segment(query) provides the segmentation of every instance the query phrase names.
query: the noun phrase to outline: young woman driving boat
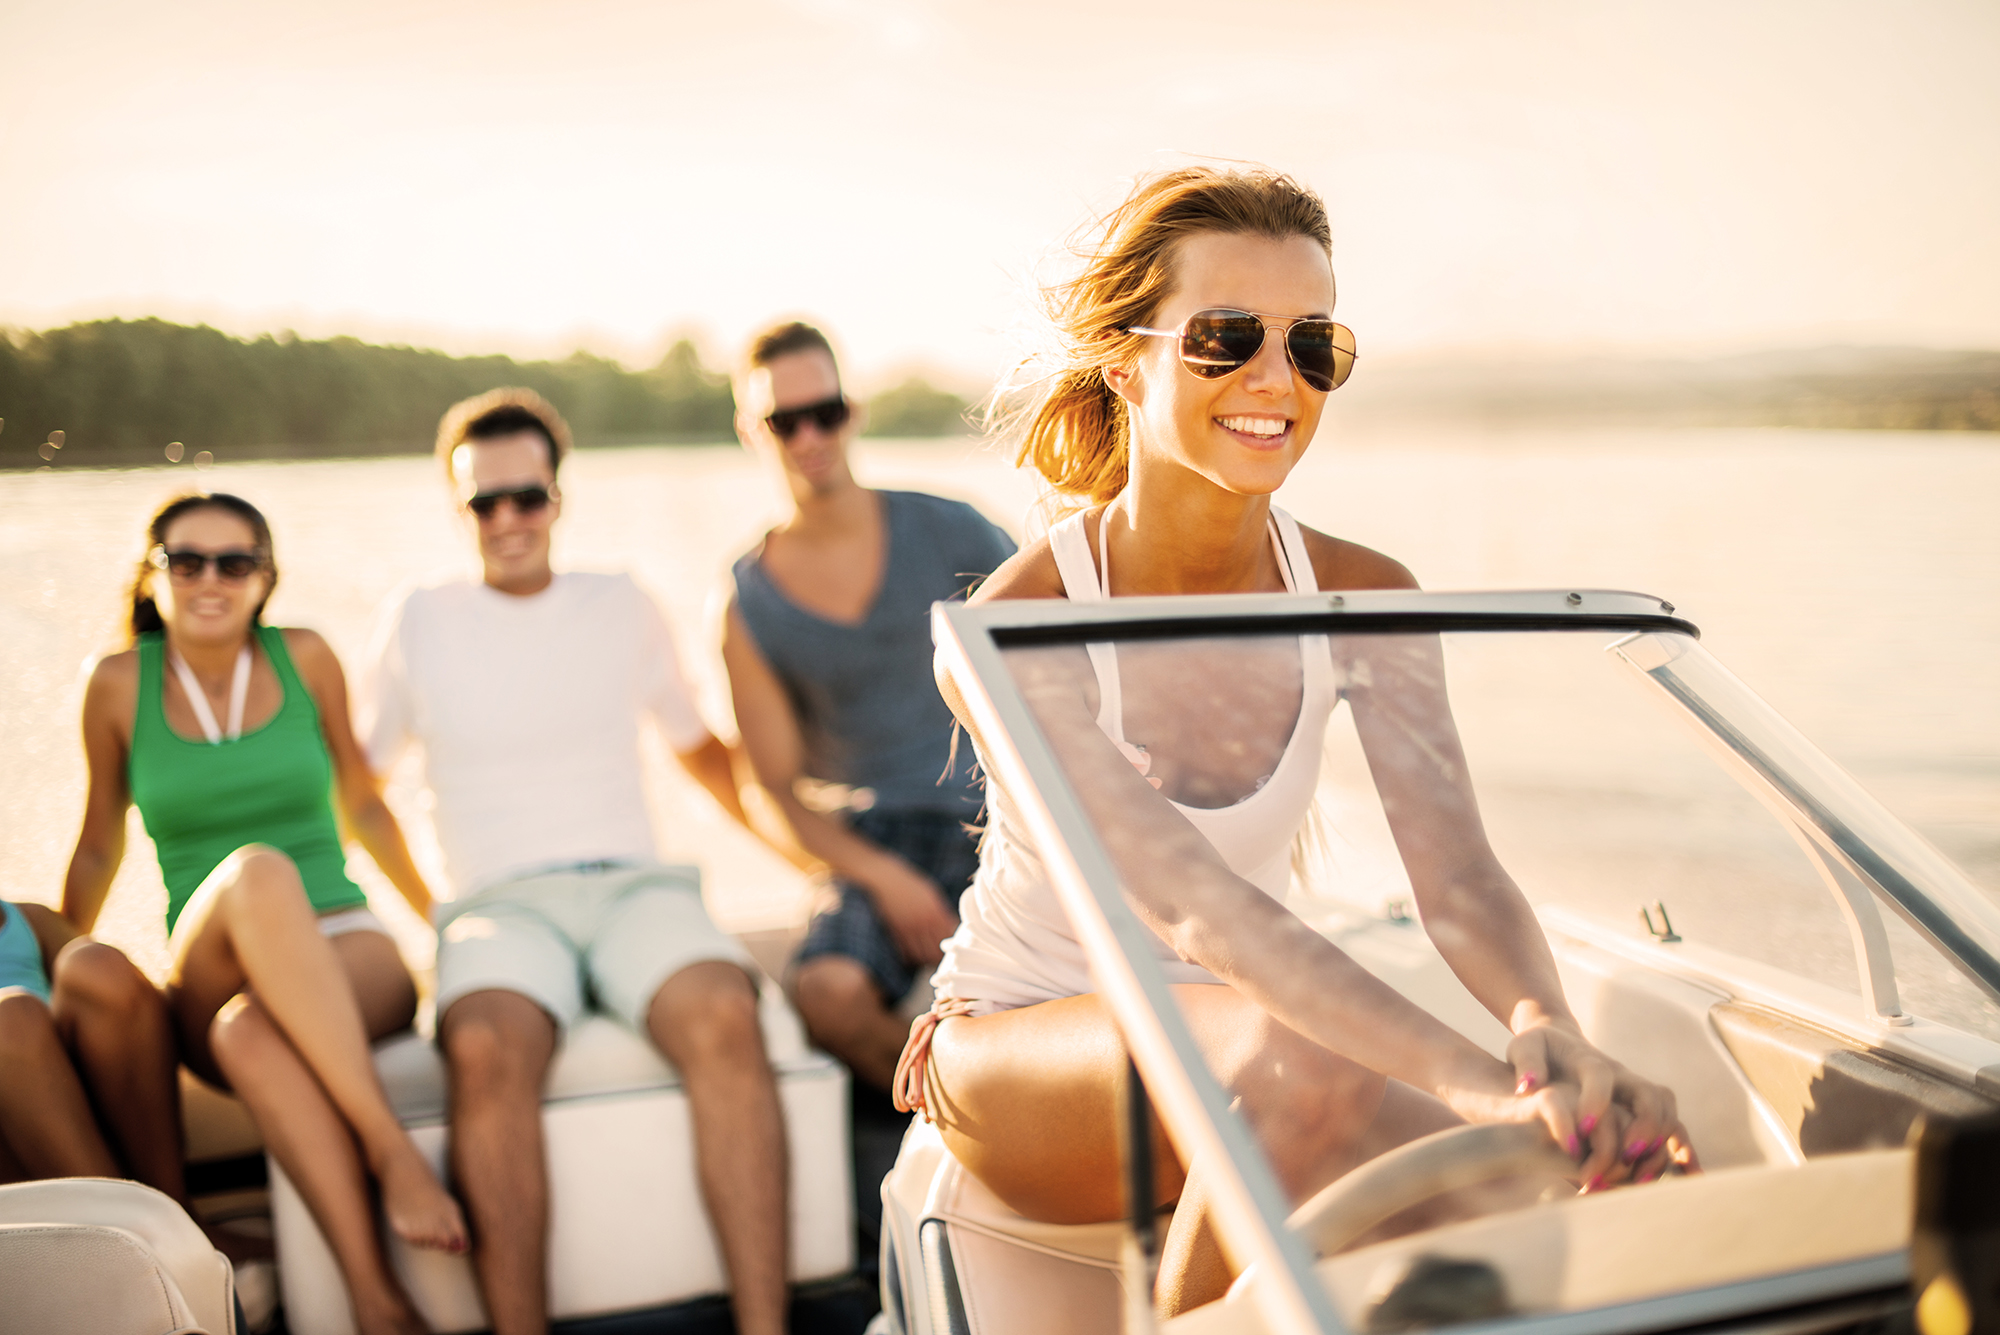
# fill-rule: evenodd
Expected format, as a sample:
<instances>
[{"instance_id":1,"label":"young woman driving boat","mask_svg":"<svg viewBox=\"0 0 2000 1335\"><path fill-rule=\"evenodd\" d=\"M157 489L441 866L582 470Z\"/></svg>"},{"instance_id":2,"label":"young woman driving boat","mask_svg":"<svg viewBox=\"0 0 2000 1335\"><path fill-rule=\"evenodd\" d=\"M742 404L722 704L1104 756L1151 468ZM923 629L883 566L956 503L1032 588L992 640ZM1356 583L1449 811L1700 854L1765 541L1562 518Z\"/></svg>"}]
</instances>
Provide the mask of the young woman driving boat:
<instances>
[{"instance_id":1,"label":"young woman driving boat","mask_svg":"<svg viewBox=\"0 0 2000 1335\"><path fill-rule=\"evenodd\" d=\"M1408 1140L1462 1121L1542 1120L1590 1187L1651 1178L1694 1160L1671 1093L1601 1055L1582 1037L1531 909L1488 847L1443 696L1434 639L1360 666L1324 635L1232 650L1229 737L1192 716L1186 668L1138 646L1044 653L1015 670L1085 802L1120 804L1122 877L1214 1074L1234 1095L1287 1190L1301 1200L1360 1162ZM1415 587L1408 570L1384 555L1300 526L1270 501L1314 437L1327 397L1353 368L1353 335L1334 322L1329 221L1316 195L1276 173L1192 168L1147 178L1109 218L1080 275L1049 294L1067 359L1028 416L1022 453L1058 492L1088 503L994 573L974 600ZM914 1027L898 1082L899 1101L926 1107L953 1154L1013 1209L1043 1222L1082 1223L1120 1218L1116 1111L1125 1049L1007 792L994 788L980 870L935 980L939 1004ZM1292 846L1313 801L1324 725L1340 700L1348 699L1430 936L1465 986L1516 1035L1500 1062L1380 983L1283 907ZM1158 1200L1178 1203L1163 1255L1159 1299L1171 1313L1220 1297L1230 1276L1203 1216L1201 1181L1158 1132Z\"/></svg>"},{"instance_id":2,"label":"young woman driving boat","mask_svg":"<svg viewBox=\"0 0 2000 1335\"><path fill-rule=\"evenodd\" d=\"M381 1251L369 1187L373 1177L391 1228L412 1244L455 1251L467 1245L462 1215L390 1110L372 1063L369 1041L410 1025L417 1000L411 977L393 943L348 875L330 795L377 864L420 914L431 900L352 733L342 668L316 632L264 626L261 613L278 579L268 524L252 505L232 495L181 496L155 515L131 600L132 648L99 661L86 688L82 725L90 777L83 824L64 886L63 915L86 931L100 912L123 852L126 807L136 802L155 843L169 898L169 1004L187 1065L245 1099L271 1150L305 1197L342 1266L362 1331L423 1329Z\"/></svg>"}]
</instances>

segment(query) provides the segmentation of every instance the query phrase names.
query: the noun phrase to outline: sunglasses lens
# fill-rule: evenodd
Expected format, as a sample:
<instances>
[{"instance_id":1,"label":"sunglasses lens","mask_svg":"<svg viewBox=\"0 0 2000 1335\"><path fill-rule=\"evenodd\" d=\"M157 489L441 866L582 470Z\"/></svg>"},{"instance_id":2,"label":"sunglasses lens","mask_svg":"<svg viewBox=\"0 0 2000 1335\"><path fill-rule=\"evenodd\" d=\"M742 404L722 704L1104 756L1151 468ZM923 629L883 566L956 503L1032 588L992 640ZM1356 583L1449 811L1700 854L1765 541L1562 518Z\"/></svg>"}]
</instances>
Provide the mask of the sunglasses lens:
<instances>
[{"instance_id":1,"label":"sunglasses lens","mask_svg":"<svg viewBox=\"0 0 2000 1335\"><path fill-rule=\"evenodd\" d=\"M506 491L477 494L467 500L466 507L480 520L491 518L502 501L511 503L517 513L526 515L540 512L551 500L550 492L545 487L535 486Z\"/></svg>"},{"instance_id":2,"label":"sunglasses lens","mask_svg":"<svg viewBox=\"0 0 2000 1335\"><path fill-rule=\"evenodd\" d=\"M1202 311L1189 318L1184 328L1180 357L1191 372L1205 378L1217 378L1230 374L1251 360L1263 345L1264 325L1255 315L1233 310Z\"/></svg>"},{"instance_id":3,"label":"sunglasses lens","mask_svg":"<svg viewBox=\"0 0 2000 1335\"><path fill-rule=\"evenodd\" d=\"M241 552L219 554L214 558L218 574L225 580L240 581L247 579L258 569L261 563L257 555Z\"/></svg>"},{"instance_id":4,"label":"sunglasses lens","mask_svg":"<svg viewBox=\"0 0 2000 1335\"><path fill-rule=\"evenodd\" d=\"M1325 320L1302 320L1290 327L1287 337L1287 346L1293 364L1308 385L1321 392L1330 392L1340 386L1351 373L1355 352L1353 334L1343 325Z\"/></svg>"},{"instance_id":5,"label":"sunglasses lens","mask_svg":"<svg viewBox=\"0 0 2000 1335\"><path fill-rule=\"evenodd\" d=\"M765 422L780 440L789 440L799 428L805 414L802 410L784 410L769 414Z\"/></svg>"},{"instance_id":6,"label":"sunglasses lens","mask_svg":"<svg viewBox=\"0 0 2000 1335\"><path fill-rule=\"evenodd\" d=\"M198 579L207 565L208 559L203 553L183 551L166 553L166 568L172 577L185 580Z\"/></svg>"},{"instance_id":7,"label":"sunglasses lens","mask_svg":"<svg viewBox=\"0 0 2000 1335\"><path fill-rule=\"evenodd\" d=\"M843 398L816 405L810 411L816 423L822 431L832 431L844 424L849 419L850 409L848 404Z\"/></svg>"}]
</instances>

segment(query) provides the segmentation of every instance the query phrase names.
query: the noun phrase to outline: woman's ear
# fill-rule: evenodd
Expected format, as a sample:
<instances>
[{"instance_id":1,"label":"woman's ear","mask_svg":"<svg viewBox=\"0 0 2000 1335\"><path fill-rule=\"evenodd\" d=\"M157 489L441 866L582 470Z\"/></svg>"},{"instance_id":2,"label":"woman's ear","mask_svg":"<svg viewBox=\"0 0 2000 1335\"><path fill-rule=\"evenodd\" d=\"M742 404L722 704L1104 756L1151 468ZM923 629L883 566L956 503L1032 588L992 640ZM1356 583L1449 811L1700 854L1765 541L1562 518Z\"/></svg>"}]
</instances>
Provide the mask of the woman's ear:
<instances>
[{"instance_id":1,"label":"woman's ear","mask_svg":"<svg viewBox=\"0 0 2000 1335\"><path fill-rule=\"evenodd\" d=\"M1101 368L1101 375L1107 387L1115 394L1134 407L1142 404L1144 395L1142 378L1138 375L1136 367L1125 365L1109 365Z\"/></svg>"}]
</instances>

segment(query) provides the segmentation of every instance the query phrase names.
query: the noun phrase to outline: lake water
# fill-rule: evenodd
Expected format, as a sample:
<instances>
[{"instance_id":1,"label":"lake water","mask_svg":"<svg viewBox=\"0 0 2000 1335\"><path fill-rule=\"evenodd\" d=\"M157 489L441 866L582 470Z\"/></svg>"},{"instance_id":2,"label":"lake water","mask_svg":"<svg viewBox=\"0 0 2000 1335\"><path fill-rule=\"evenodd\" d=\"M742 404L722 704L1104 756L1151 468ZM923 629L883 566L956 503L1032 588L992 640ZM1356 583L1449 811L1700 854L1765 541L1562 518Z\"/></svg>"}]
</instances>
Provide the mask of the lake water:
<instances>
[{"instance_id":1,"label":"lake water","mask_svg":"<svg viewBox=\"0 0 2000 1335\"><path fill-rule=\"evenodd\" d=\"M1990 891L2000 891L2000 437L1750 430L1488 434L1429 429L1333 434L1317 444L1278 499L1304 522L1392 553L1430 587L1632 588L1670 598L1726 663ZM465 567L467 546L428 457L144 469L0 474L0 805L0 897L56 902L81 807L85 779L76 726L85 659L119 642L120 607L150 513L163 498L194 485L244 494L271 516L283 575L270 618L321 629L350 666L359 663L379 603L405 578ZM578 568L629 569L662 600L713 725L727 719L713 637L713 600L728 563L773 517L775 489L738 448L636 448L578 453L566 467L558 562ZM706 864L712 911L731 928L775 925L801 911L802 880L733 827L672 766L650 763L651 795L665 850ZM1036 485L981 443L956 442L860 445L856 470L866 483L925 489L971 501L1016 535L1040 528ZM163 886L135 812L128 851L99 931L157 976L164 970ZM355 869L415 962L429 961L427 933L360 857ZM436 865L427 826L405 774L390 789L424 863ZM1747 907L1734 932L1785 933L1786 924Z\"/></svg>"}]
</instances>

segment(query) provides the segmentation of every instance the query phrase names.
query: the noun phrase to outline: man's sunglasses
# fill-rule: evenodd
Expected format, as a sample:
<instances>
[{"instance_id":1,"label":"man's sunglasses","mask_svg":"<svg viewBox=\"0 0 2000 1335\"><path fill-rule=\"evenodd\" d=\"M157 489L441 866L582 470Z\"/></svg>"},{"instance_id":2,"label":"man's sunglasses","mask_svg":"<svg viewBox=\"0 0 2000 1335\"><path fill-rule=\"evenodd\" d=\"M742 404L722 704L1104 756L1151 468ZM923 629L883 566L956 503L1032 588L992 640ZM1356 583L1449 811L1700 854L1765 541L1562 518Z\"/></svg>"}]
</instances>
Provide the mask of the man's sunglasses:
<instances>
[{"instance_id":1,"label":"man's sunglasses","mask_svg":"<svg viewBox=\"0 0 2000 1335\"><path fill-rule=\"evenodd\" d=\"M491 518L503 501L510 503L518 514L529 515L538 513L550 503L553 495L548 487L536 485L475 494L465 502L465 507L481 520Z\"/></svg>"},{"instance_id":2,"label":"man's sunglasses","mask_svg":"<svg viewBox=\"0 0 2000 1335\"><path fill-rule=\"evenodd\" d=\"M765 423L780 440L789 440L809 417L823 433L834 431L847 422L851 414L851 404L843 397L836 397L800 407L774 411L764 418Z\"/></svg>"},{"instance_id":3,"label":"man's sunglasses","mask_svg":"<svg viewBox=\"0 0 2000 1335\"><path fill-rule=\"evenodd\" d=\"M220 579L232 583L243 582L266 565L264 554L256 551L230 551L207 553L189 550L171 551L162 546L155 546L149 554L149 562L157 569L164 570L175 580L190 582L198 579L212 566Z\"/></svg>"},{"instance_id":4,"label":"man's sunglasses","mask_svg":"<svg viewBox=\"0 0 2000 1335\"><path fill-rule=\"evenodd\" d=\"M1289 362L1308 386L1324 394L1338 388L1350 376L1356 355L1355 335L1345 326L1328 319L1269 317L1235 309L1218 308L1195 312L1177 329L1160 329L1132 326L1126 332L1140 335L1178 338L1180 360L1194 375L1209 379L1222 378L1240 369L1257 355L1271 326L1281 327Z\"/></svg>"}]
</instances>

